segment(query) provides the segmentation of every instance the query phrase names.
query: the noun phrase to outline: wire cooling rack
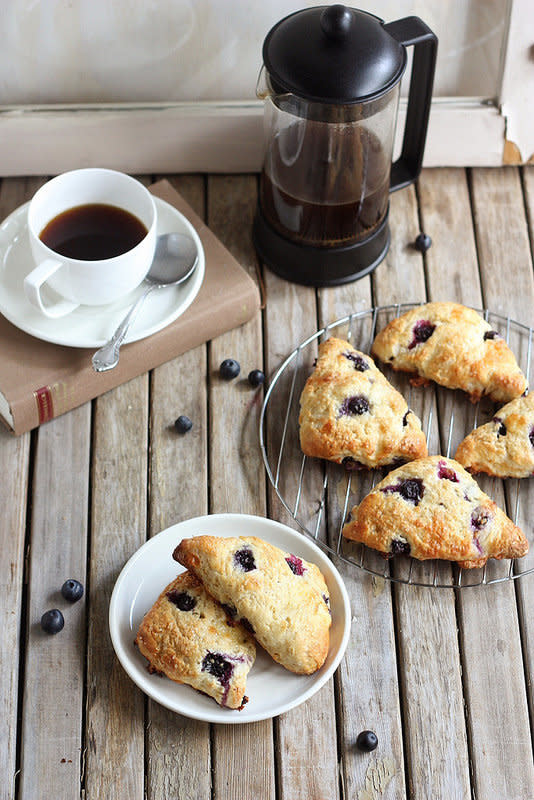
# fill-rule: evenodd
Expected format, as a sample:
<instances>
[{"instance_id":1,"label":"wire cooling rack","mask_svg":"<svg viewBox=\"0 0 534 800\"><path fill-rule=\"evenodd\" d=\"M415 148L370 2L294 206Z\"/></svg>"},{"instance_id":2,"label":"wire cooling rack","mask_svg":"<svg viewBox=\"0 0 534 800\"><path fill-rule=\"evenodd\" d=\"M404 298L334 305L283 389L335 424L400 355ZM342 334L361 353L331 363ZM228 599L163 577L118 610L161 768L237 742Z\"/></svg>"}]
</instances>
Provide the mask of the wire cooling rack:
<instances>
[{"instance_id":1,"label":"wire cooling rack","mask_svg":"<svg viewBox=\"0 0 534 800\"><path fill-rule=\"evenodd\" d=\"M491 559L483 568L466 570L445 561L421 561L405 556L388 559L363 545L345 540L340 531L349 512L386 475L387 469L348 472L341 466L305 456L300 449L298 430L299 400L304 383L313 369L319 343L332 335L345 339L361 352L369 352L376 333L392 319L420 304L395 304L353 313L322 328L304 341L283 361L270 382L261 411L259 432L262 455L269 479L280 501L302 531L326 551L353 567L382 579L408 585L455 589L500 583L518 578L534 571L534 552L521 559L496 561ZM497 407L486 398L474 406L465 394L435 386L413 387L407 376L380 365L387 378L405 397L409 406L419 417L427 437L429 453L453 457L458 444L472 429L492 418ZM525 533L531 544L534 537L531 520L534 516L534 479L500 479L478 474L475 479L486 493L499 504ZM486 310L476 309L509 344L528 380L531 366L533 329L502 315Z\"/></svg>"}]
</instances>

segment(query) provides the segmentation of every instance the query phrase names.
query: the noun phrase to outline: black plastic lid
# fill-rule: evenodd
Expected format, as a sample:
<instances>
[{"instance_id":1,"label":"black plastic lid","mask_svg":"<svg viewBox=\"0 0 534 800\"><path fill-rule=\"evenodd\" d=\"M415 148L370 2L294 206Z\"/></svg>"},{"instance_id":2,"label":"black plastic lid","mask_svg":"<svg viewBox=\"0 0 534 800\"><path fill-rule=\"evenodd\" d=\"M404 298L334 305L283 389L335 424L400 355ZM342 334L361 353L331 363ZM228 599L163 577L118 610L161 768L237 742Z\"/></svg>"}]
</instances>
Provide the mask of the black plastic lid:
<instances>
[{"instance_id":1,"label":"black plastic lid","mask_svg":"<svg viewBox=\"0 0 534 800\"><path fill-rule=\"evenodd\" d=\"M349 104L370 100L383 94L400 80L406 65L406 49L383 28L384 21L369 13L337 4L330 6L319 6L296 12L280 20L268 33L263 46L263 60L275 91L290 92L304 99L326 103Z\"/></svg>"}]
</instances>

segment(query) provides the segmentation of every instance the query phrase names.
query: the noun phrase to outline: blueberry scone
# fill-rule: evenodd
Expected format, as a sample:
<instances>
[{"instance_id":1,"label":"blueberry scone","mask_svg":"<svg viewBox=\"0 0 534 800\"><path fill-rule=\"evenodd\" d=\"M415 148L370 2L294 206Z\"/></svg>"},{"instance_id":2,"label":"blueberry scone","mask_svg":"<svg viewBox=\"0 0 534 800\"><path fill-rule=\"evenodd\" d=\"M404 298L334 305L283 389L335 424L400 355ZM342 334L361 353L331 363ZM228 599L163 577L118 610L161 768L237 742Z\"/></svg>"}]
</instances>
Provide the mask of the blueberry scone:
<instances>
[{"instance_id":1,"label":"blueberry scone","mask_svg":"<svg viewBox=\"0 0 534 800\"><path fill-rule=\"evenodd\" d=\"M459 445L455 455L456 460L472 473L484 472L492 476L522 478L534 475L534 392L529 395L515 399L498 410L491 421L473 430Z\"/></svg>"},{"instance_id":2,"label":"blueberry scone","mask_svg":"<svg viewBox=\"0 0 534 800\"><path fill-rule=\"evenodd\" d=\"M523 394L527 386L526 380L517 363L514 355L502 337L474 310L453 302L433 302L411 310L390 322L375 338L371 352L383 362L389 364L396 370L413 373L451 389L460 389L468 393L475 402L486 395L496 402L505 403Z\"/></svg>"},{"instance_id":3,"label":"blueberry scone","mask_svg":"<svg viewBox=\"0 0 534 800\"><path fill-rule=\"evenodd\" d=\"M343 534L347 539L356 540L388 555L406 554L421 560L442 559L457 562L463 568L482 567L488 559L517 558L525 555L528 550L528 543L523 533L481 489L472 477L454 460L438 456L432 456L405 465L394 470L382 481L354 508L343 528Z\"/></svg>"},{"instance_id":4,"label":"blueberry scone","mask_svg":"<svg viewBox=\"0 0 534 800\"><path fill-rule=\"evenodd\" d=\"M233 709L240 709L247 701L245 693L247 675L255 660L256 648L253 637L239 624L232 626L228 624L225 611L204 589L200 580L189 572L184 572L166 587L141 622L135 641L141 653L149 662L149 671L162 673L174 681L186 684L214 698L219 705Z\"/></svg>"},{"instance_id":5,"label":"blueberry scone","mask_svg":"<svg viewBox=\"0 0 534 800\"><path fill-rule=\"evenodd\" d=\"M321 344L315 369L306 382L300 398L299 432L301 449L306 455L344 464L347 469L356 469L363 466L373 468L391 464L397 464L427 455L426 439L417 416L409 410L405 400L378 369L370 357L356 350L346 341L332 337Z\"/></svg>"},{"instance_id":6,"label":"blueberry scone","mask_svg":"<svg viewBox=\"0 0 534 800\"><path fill-rule=\"evenodd\" d=\"M201 580L206 588L223 606L232 619L239 620L253 633L257 640L277 662L295 673L310 674L321 668L328 654L330 619L328 588L318 567L255 537L224 538L204 535L182 540L173 553L173 557Z\"/></svg>"}]
</instances>

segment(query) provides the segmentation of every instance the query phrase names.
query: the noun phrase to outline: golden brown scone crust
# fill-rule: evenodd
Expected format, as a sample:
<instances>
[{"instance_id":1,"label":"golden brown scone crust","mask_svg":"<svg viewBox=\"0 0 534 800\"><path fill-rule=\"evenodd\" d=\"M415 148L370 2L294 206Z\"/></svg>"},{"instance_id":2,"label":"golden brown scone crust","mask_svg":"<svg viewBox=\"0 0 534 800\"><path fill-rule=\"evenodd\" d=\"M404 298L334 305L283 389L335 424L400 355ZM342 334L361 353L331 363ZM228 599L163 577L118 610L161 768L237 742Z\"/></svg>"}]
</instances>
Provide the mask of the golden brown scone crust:
<instances>
[{"instance_id":1,"label":"golden brown scone crust","mask_svg":"<svg viewBox=\"0 0 534 800\"><path fill-rule=\"evenodd\" d=\"M456 461L439 456L432 456L405 465L392 471L351 512L349 521L344 525L343 534L346 538L361 542L388 555L404 553L421 560L442 559L457 562L463 568L482 567L488 559L514 558L524 556L528 550L528 543L523 533L481 489L472 477Z\"/></svg>"},{"instance_id":2,"label":"golden brown scone crust","mask_svg":"<svg viewBox=\"0 0 534 800\"><path fill-rule=\"evenodd\" d=\"M328 653L331 617L328 605L328 588L318 567L255 537L230 538L209 536L198 536L182 540L173 553L173 557L198 577L207 589L220 603L235 611L235 618L245 620L244 624L251 627L257 640L277 662L295 673L311 674L321 667Z\"/></svg>"},{"instance_id":3,"label":"golden brown scone crust","mask_svg":"<svg viewBox=\"0 0 534 800\"><path fill-rule=\"evenodd\" d=\"M320 344L317 363L302 392L300 400L301 408L299 418L301 450L307 455L349 465L353 462L372 468L422 457L427 455L426 439L417 416L409 410L405 400L378 369L370 357L356 350L346 341L333 337ZM360 413L350 413L350 398L362 398L364 411ZM356 409L362 408L360 399L356 399Z\"/></svg>"},{"instance_id":4,"label":"golden brown scone crust","mask_svg":"<svg viewBox=\"0 0 534 800\"><path fill-rule=\"evenodd\" d=\"M454 458L472 473L483 472L493 476L523 478L531 476L534 472L534 392L524 397L520 397L507 404L497 411L492 421L480 426L471 432L459 445Z\"/></svg>"},{"instance_id":5,"label":"golden brown scone crust","mask_svg":"<svg viewBox=\"0 0 534 800\"><path fill-rule=\"evenodd\" d=\"M220 705L233 709L243 707L247 675L255 659L256 649L253 637L239 624L230 625L223 609L206 591L199 580L192 573L184 572L166 587L143 619L135 640L141 652L149 662L151 672L160 672L176 682L187 684L214 698ZM208 670L219 667L220 679ZM175 602L185 606L193 606L188 610L181 610Z\"/></svg>"},{"instance_id":6,"label":"golden brown scone crust","mask_svg":"<svg viewBox=\"0 0 534 800\"><path fill-rule=\"evenodd\" d=\"M451 389L463 389L474 401L487 394L496 402L505 403L523 394L527 386L527 382L507 344L476 311L459 304L450 302L432 302L409 311L390 322L376 337L371 351L374 355L397 370L413 373ZM421 342L417 340L426 336L426 340Z\"/></svg>"}]
</instances>

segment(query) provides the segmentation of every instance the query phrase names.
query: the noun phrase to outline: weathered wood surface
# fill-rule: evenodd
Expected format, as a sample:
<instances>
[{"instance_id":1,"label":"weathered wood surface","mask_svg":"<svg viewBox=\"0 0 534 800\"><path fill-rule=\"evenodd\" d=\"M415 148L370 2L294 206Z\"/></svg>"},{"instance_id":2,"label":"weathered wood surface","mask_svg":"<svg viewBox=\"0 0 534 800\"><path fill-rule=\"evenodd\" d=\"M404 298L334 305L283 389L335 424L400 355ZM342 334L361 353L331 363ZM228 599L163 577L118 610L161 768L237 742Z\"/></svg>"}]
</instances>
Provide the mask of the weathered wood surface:
<instances>
[{"instance_id":1,"label":"weathered wood surface","mask_svg":"<svg viewBox=\"0 0 534 800\"><path fill-rule=\"evenodd\" d=\"M425 170L418 184L391 197L392 248L386 260L372 276L344 287L319 290L293 285L262 269L266 307L249 323L21 437L0 431L1 501L3 510L1 578L4 618L0 643L0 705L7 730L0 748L0 800L131 798L135 800L230 800L257 797L263 800L495 800L530 800L534 795L532 735L534 647L532 574L498 585L456 590L410 587L377 577L335 558L351 598L352 622L350 645L335 678L306 704L274 720L242 726L211 725L183 718L146 699L123 671L113 652L107 625L108 604L115 578L131 554L148 538L178 521L208 513L238 512L272 517L297 527L265 476L258 440L258 420L264 391L247 385L248 371L261 367L269 377L297 345L325 324L373 305L448 299L499 312L529 326L534 325L534 168L494 170ZM258 275L250 234L257 192L257 176L169 176L254 278ZM431 411L429 451L452 453L478 412L459 394L433 388L414 390L398 379L410 396L411 408L426 419ZM348 484L340 470L307 464L301 502L325 502L317 536L335 548ZM30 197L44 179L9 178L0 183L1 218ZM286 409L283 391L275 395L267 422L268 445L278 445ZM55 605L65 612L66 627L58 637L46 637L38 628L42 611ZM67 577L78 577L85 585L84 601L69 606L58 592ZM512 514L516 489L506 482L480 481ZM532 539L534 492L528 485L518 508L518 520ZM229 384L218 379L218 365L228 356L241 362L241 378ZM371 754L360 753L354 744L360 729L376 730L380 746ZM433 237L433 246L423 257L410 246L421 227ZM354 321L350 332L356 346L369 337L369 323ZM182 413L195 423L188 436L178 437L172 423ZM284 491L295 492L300 464L285 477ZM427 575L451 578L449 565L430 566ZM351 494L370 485L369 475L352 479ZM289 449L297 443L294 419L288 431ZM394 577L403 577L403 563L389 565ZM488 568L488 576L502 575L503 564ZM517 569L533 569L534 552Z\"/></svg>"}]
</instances>

